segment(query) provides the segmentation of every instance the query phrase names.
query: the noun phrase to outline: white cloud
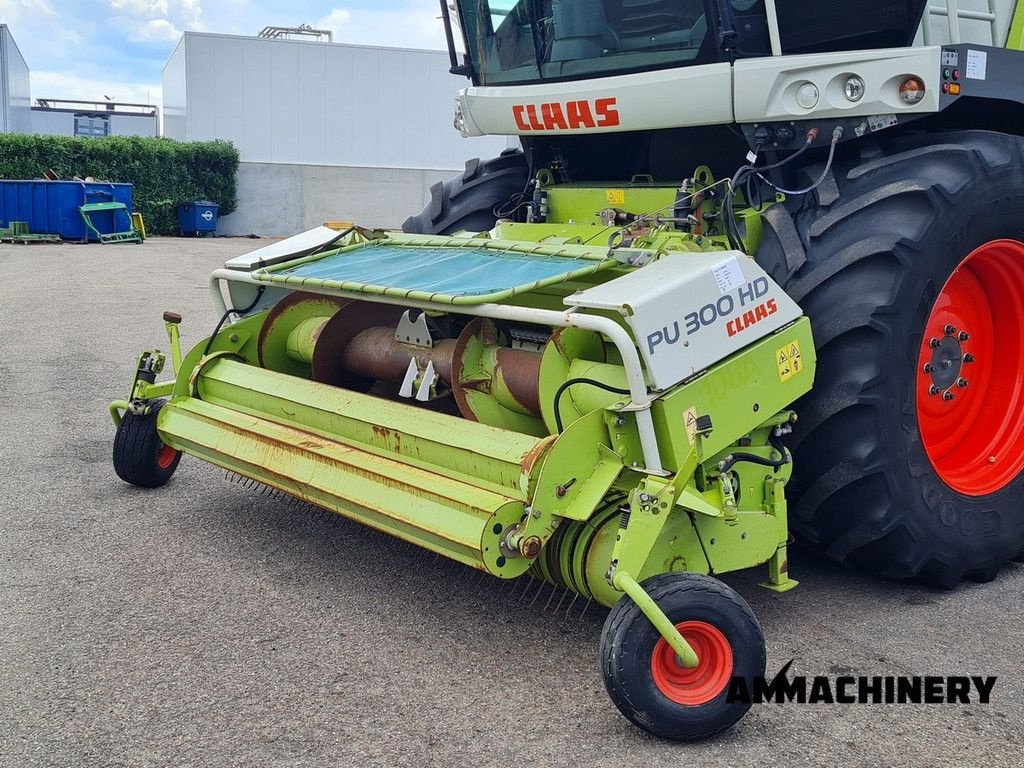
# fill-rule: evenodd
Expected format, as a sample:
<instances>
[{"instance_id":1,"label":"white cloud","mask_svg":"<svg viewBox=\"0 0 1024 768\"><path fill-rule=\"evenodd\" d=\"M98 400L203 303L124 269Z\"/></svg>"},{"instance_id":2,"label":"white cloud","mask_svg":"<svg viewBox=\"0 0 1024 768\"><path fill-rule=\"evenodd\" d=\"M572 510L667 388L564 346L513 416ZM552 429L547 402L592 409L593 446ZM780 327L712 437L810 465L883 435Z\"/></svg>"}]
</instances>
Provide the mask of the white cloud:
<instances>
[{"instance_id":1,"label":"white cloud","mask_svg":"<svg viewBox=\"0 0 1024 768\"><path fill-rule=\"evenodd\" d=\"M48 16L52 16L56 13L51 3L46 0L0 0L0 22L8 23L8 21L21 18L21 14L25 11L42 13Z\"/></svg>"},{"instance_id":2,"label":"white cloud","mask_svg":"<svg viewBox=\"0 0 1024 768\"><path fill-rule=\"evenodd\" d=\"M320 19L314 26L331 30L334 34L334 42L341 42L441 50L446 48L444 30L437 8L430 3L417 2L398 9L335 8L326 16Z\"/></svg>"},{"instance_id":3,"label":"white cloud","mask_svg":"<svg viewBox=\"0 0 1024 768\"><path fill-rule=\"evenodd\" d=\"M203 30L202 11L200 0L108 0L109 7L121 14L118 18L132 17L147 25L156 22L165 22L172 25L175 29L179 27L192 30ZM161 34L160 30L152 29L148 36L143 34L133 39L152 40L169 40L166 33Z\"/></svg>"},{"instance_id":4,"label":"white cloud","mask_svg":"<svg viewBox=\"0 0 1024 768\"><path fill-rule=\"evenodd\" d=\"M164 18L152 19L148 21L143 21L121 16L110 18L111 25L123 32L127 40L134 42L174 42L180 37L181 33L173 23Z\"/></svg>"},{"instance_id":5,"label":"white cloud","mask_svg":"<svg viewBox=\"0 0 1024 768\"><path fill-rule=\"evenodd\" d=\"M32 98L81 99L103 101L105 96L109 96L117 102L146 103L158 105L162 104L162 90L159 84L127 83L122 80L100 80L62 73L32 70L30 74Z\"/></svg>"}]
</instances>

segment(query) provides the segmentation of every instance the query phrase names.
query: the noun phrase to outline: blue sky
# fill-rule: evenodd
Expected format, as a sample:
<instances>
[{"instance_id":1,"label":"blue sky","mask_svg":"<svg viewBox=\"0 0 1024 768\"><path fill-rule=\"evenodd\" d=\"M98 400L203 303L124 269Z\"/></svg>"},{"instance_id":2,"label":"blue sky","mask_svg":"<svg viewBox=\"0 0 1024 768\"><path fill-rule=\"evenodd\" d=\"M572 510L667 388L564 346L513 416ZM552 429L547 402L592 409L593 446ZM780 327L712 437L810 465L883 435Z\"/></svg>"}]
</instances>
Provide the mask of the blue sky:
<instances>
[{"instance_id":1,"label":"blue sky","mask_svg":"<svg viewBox=\"0 0 1024 768\"><path fill-rule=\"evenodd\" d=\"M7 23L32 73L32 97L98 100L107 95L118 101L160 103L162 68L183 30L253 35L267 25L294 26L304 23L334 31L335 41L442 49L444 38L436 0L207 0L0 0L0 23Z\"/></svg>"}]
</instances>

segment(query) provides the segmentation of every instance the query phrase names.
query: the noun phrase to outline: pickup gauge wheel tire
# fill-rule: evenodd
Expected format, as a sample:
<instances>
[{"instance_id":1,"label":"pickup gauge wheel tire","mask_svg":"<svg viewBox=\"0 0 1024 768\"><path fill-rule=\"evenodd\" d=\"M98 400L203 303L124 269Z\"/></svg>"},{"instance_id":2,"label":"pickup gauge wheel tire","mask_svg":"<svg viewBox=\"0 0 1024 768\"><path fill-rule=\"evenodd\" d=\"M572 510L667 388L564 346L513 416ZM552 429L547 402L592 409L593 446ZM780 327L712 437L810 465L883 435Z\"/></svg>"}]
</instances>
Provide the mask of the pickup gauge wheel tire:
<instances>
[{"instance_id":1,"label":"pickup gauge wheel tire","mask_svg":"<svg viewBox=\"0 0 1024 768\"><path fill-rule=\"evenodd\" d=\"M182 453L161 442L157 429L157 414L163 405L162 401L153 404L151 412L146 415L137 415L129 412L124 415L116 432L113 445L113 462L115 471L120 478L129 484L145 488L156 488L165 485L174 473L180 461Z\"/></svg>"},{"instance_id":2,"label":"pickup gauge wheel tire","mask_svg":"<svg viewBox=\"0 0 1024 768\"><path fill-rule=\"evenodd\" d=\"M1024 554L1024 291L1024 139L980 130L910 135L863 148L858 158L837 163L825 202L810 194L793 220L806 261L794 264L792 240L769 226L756 260L799 302L811 320L819 357L814 390L795 405L800 417L791 443L795 456L793 480L787 490L791 504L790 527L803 542L833 558L883 576L951 587L963 579L990 580L1006 562Z\"/></svg>"},{"instance_id":3,"label":"pickup gauge wheel tire","mask_svg":"<svg viewBox=\"0 0 1024 768\"><path fill-rule=\"evenodd\" d=\"M748 692L754 690L754 679L765 675L766 651L762 630L747 603L733 589L711 577L687 573L668 573L645 580L643 587L694 649L700 663L694 668L683 667L672 649L630 598L623 596L608 615L602 634L600 656L605 686L614 704L627 719L646 731L668 740L689 741L708 738L733 726L752 706L748 701L728 701L733 677L743 678Z\"/></svg>"}]
</instances>

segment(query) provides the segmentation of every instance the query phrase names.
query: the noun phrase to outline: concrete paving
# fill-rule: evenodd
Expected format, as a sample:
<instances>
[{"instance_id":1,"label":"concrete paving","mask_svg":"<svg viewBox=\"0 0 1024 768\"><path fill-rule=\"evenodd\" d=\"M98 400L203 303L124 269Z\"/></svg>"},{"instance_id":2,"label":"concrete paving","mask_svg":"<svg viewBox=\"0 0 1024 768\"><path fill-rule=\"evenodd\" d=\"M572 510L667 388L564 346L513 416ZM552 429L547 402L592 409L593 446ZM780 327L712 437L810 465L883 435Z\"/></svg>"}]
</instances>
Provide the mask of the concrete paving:
<instances>
[{"instance_id":1,"label":"concrete paving","mask_svg":"<svg viewBox=\"0 0 1024 768\"><path fill-rule=\"evenodd\" d=\"M671 745L643 734L618 715L605 694L595 658L604 614L593 607L567 620L542 611L548 595L520 592L325 513L293 508L227 482L220 471L186 457L170 485L148 493L120 483L109 463L113 430L105 405L125 394L138 351L165 344L160 316L166 308L183 313L186 343L209 334L217 318L207 294L206 275L226 259L258 246L256 240L152 240L140 246L0 246L0 766L443 766L528 764L542 766L778 765L849 766L1024 765L1024 567L1010 566L992 584L968 584L949 592L873 580L796 550L790 561L801 588L780 597L756 588L757 573L729 578L754 607L769 641L769 672L794 659L793 673L809 675L998 675L989 705L761 705L715 742Z\"/></svg>"}]
</instances>

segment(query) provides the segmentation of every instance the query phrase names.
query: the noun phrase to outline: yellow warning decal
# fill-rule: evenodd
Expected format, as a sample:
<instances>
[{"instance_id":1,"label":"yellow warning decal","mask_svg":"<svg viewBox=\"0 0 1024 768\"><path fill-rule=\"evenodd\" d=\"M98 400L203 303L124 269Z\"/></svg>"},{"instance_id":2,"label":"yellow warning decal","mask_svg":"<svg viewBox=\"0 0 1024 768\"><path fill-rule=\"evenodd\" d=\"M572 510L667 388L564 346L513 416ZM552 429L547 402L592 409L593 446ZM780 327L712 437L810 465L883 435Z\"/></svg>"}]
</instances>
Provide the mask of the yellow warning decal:
<instances>
[{"instance_id":1,"label":"yellow warning decal","mask_svg":"<svg viewBox=\"0 0 1024 768\"><path fill-rule=\"evenodd\" d=\"M606 200L608 204L615 205L620 205L625 204L625 189L610 189L606 191Z\"/></svg>"},{"instance_id":2,"label":"yellow warning decal","mask_svg":"<svg viewBox=\"0 0 1024 768\"><path fill-rule=\"evenodd\" d=\"M696 406L692 406L684 413L685 425L685 429L689 446L694 444L697 432L697 410Z\"/></svg>"},{"instance_id":3,"label":"yellow warning decal","mask_svg":"<svg viewBox=\"0 0 1024 768\"><path fill-rule=\"evenodd\" d=\"M803 364L799 341L793 341L778 349L775 354L780 382L785 382L803 371Z\"/></svg>"}]
</instances>

